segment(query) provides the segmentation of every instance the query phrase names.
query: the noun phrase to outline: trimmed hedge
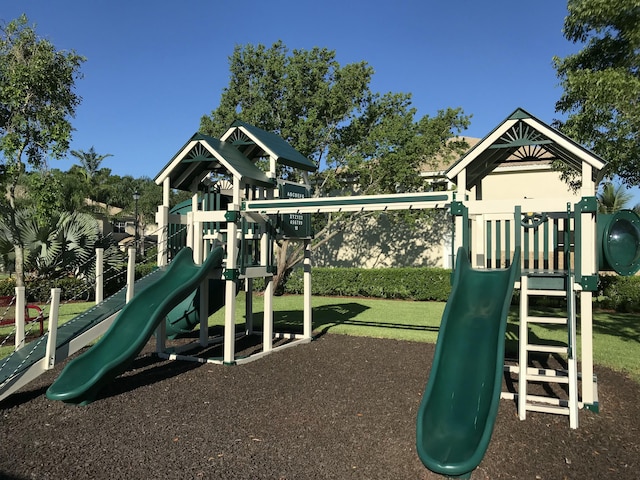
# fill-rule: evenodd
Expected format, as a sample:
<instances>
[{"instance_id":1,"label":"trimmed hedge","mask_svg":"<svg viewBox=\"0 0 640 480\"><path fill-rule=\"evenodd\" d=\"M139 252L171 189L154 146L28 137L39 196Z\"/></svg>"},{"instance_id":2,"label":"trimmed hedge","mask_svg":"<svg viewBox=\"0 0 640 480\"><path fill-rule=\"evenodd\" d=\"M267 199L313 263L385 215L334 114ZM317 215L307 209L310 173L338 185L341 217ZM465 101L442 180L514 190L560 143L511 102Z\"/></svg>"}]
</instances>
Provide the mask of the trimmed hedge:
<instances>
[{"instance_id":1,"label":"trimmed hedge","mask_svg":"<svg viewBox=\"0 0 640 480\"><path fill-rule=\"evenodd\" d=\"M361 269L357 268L314 268L312 275L312 294L323 296L355 296L392 299L406 299L422 301L446 301L451 291L450 279L451 271L446 269L417 267L410 268ZM299 294L303 292L303 270L299 268L293 271L289 277L285 287L285 292Z\"/></svg>"},{"instance_id":2,"label":"trimmed hedge","mask_svg":"<svg viewBox=\"0 0 640 480\"><path fill-rule=\"evenodd\" d=\"M640 276L625 277L612 275L600 275L599 292L601 296L597 301L597 305L602 308L614 310L620 312L640 312Z\"/></svg>"},{"instance_id":3,"label":"trimmed hedge","mask_svg":"<svg viewBox=\"0 0 640 480\"><path fill-rule=\"evenodd\" d=\"M451 288L450 282L451 270L436 268L396 268L380 269L330 268L319 267L312 270L312 294L322 296L345 296L393 299L406 299L420 301L446 301L450 294ZM640 276L625 277L606 274L600 274L598 298L594 306L624 312L640 312ZM301 267L293 270L285 286L285 293L303 294L303 276ZM557 298L548 299L542 298L533 302L538 306L564 306L554 304ZM513 301L517 305L519 292L515 292ZM256 288L260 283L256 282Z\"/></svg>"},{"instance_id":4,"label":"trimmed hedge","mask_svg":"<svg viewBox=\"0 0 640 480\"><path fill-rule=\"evenodd\" d=\"M38 279L40 280L27 280L25 283L25 288L27 295L27 301L32 302L40 302L44 303L49 300L52 288L61 288L61 299L66 300L87 300L93 296L93 291L89 289L84 281L73 277L67 277L53 281ZM5 296L13 296L15 293L15 281L12 277L0 280L0 295Z\"/></svg>"}]
</instances>

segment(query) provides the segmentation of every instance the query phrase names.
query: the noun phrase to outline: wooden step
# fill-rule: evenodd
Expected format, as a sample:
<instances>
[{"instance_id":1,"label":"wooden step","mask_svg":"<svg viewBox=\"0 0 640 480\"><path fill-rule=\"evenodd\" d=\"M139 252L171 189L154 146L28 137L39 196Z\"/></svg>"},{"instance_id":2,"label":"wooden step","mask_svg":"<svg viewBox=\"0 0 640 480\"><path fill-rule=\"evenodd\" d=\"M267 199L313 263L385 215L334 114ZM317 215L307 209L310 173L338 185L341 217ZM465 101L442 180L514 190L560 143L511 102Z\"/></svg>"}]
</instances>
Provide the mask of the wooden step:
<instances>
[{"instance_id":1,"label":"wooden step","mask_svg":"<svg viewBox=\"0 0 640 480\"><path fill-rule=\"evenodd\" d=\"M526 319L527 322L541 324L562 324L566 325L568 320L566 317L555 317L533 316L527 316Z\"/></svg>"},{"instance_id":2,"label":"wooden step","mask_svg":"<svg viewBox=\"0 0 640 480\"><path fill-rule=\"evenodd\" d=\"M566 290L545 290L527 289L525 293L529 296L544 296L565 297L566 295Z\"/></svg>"},{"instance_id":3,"label":"wooden step","mask_svg":"<svg viewBox=\"0 0 640 480\"><path fill-rule=\"evenodd\" d=\"M554 414L565 415L570 416L570 410L568 407L547 405L535 404L531 404L527 403L525 407L527 411L533 411L537 412Z\"/></svg>"},{"instance_id":4,"label":"wooden step","mask_svg":"<svg viewBox=\"0 0 640 480\"><path fill-rule=\"evenodd\" d=\"M568 353L568 346L543 345L527 344L526 348L528 352L551 353L564 353L564 354Z\"/></svg>"},{"instance_id":5,"label":"wooden step","mask_svg":"<svg viewBox=\"0 0 640 480\"><path fill-rule=\"evenodd\" d=\"M559 383L568 384L569 380L568 376L551 375L537 374L527 374L526 379L531 382Z\"/></svg>"}]
</instances>

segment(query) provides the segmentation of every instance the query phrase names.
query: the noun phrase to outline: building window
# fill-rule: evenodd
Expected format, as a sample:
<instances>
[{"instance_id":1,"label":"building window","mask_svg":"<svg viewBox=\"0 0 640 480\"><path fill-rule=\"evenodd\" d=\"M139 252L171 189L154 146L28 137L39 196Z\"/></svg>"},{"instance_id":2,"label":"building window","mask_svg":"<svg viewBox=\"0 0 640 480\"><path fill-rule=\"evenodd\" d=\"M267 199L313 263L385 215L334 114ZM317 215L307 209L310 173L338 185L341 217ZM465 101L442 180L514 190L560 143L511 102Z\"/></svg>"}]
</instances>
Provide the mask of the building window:
<instances>
[{"instance_id":1,"label":"building window","mask_svg":"<svg viewBox=\"0 0 640 480\"><path fill-rule=\"evenodd\" d=\"M113 232L116 233L126 233L126 222L122 221L115 221L113 224Z\"/></svg>"}]
</instances>

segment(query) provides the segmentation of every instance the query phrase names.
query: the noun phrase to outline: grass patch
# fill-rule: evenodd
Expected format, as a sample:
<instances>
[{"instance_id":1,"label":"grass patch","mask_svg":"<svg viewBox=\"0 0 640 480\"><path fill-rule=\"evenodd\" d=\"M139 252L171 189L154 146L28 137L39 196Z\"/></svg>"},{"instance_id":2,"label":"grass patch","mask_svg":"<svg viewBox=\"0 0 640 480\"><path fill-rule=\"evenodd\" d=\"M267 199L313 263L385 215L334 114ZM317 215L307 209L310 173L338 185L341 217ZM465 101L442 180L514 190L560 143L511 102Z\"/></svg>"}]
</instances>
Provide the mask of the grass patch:
<instances>
[{"instance_id":1,"label":"grass patch","mask_svg":"<svg viewBox=\"0 0 640 480\"><path fill-rule=\"evenodd\" d=\"M445 303L441 302L423 302L359 298L313 297L313 325L315 334L330 333L435 343ZM629 314L594 310L593 337L594 363L627 373L634 380L640 383L640 320L636 314ZM299 295L286 295L274 298L275 330L302 333L303 311L303 297ZM567 332L562 326L548 325L532 325L530 334L549 342L566 342ZM506 351L517 356L518 308L513 306L508 321ZM61 324L91 307L93 303L69 303L60 306ZM264 309L263 296L254 295L253 300L254 324L256 329L261 329ZM236 313L236 324L245 324L246 301L243 293L237 296ZM224 326L224 309L209 317L210 326ZM0 328L0 342L14 330L11 326ZM561 312L548 309L531 314L560 316ZM0 348L0 358L12 351L13 345L5 345ZM578 348L580 352L580 332L578 328ZM38 324L34 323L31 328L38 329Z\"/></svg>"},{"instance_id":2,"label":"grass patch","mask_svg":"<svg viewBox=\"0 0 640 480\"><path fill-rule=\"evenodd\" d=\"M94 302L78 302L74 303L61 304L59 307L59 324L65 323L93 306ZM13 336L15 327L11 325L0 327L0 359L11 353L14 349L14 341ZM26 325L27 334L39 334L39 322L33 322ZM7 307L0 307L0 317L9 318L13 316L13 308L9 312ZM43 314L47 319L49 315L50 305L39 305L43 310ZM48 328L48 320L45 320L44 325L45 333Z\"/></svg>"}]
</instances>

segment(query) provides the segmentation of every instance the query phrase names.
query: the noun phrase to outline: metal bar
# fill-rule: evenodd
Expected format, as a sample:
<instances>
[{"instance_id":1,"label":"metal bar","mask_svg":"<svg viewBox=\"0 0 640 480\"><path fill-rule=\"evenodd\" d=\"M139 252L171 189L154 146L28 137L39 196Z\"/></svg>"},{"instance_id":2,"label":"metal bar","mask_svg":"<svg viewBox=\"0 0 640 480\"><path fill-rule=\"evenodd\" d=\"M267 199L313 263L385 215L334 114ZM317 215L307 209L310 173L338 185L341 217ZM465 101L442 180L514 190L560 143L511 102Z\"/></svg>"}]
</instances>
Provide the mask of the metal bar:
<instances>
[{"instance_id":1,"label":"metal bar","mask_svg":"<svg viewBox=\"0 0 640 480\"><path fill-rule=\"evenodd\" d=\"M264 213L319 213L388 210L435 208L446 208L452 200L452 193L426 192L420 193L385 195L375 195L331 197L300 199L282 199L251 201L244 202L243 211L258 211Z\"/></svg>"},{"instance_id":2,"label":"metal bar","mask_svg":"<svg viewBox=\"0 0 640 480\"><path fill-rule=\"evenodd\" d=\"M502 232L501 225L502 220L496 220L496 229L495 227L496 233L496 268L500 268L502 263L502 258L501 251L502 247L501 236ZM507 257L511 254L506 253Z\"/></svg>"},{"instance_id":3,"label":"metal bar","mask_svg":"<svg viewBox=\"0 0 640 480\"><path fill-rule=\"evenodd\" d=\"M491 220L487 220L485 228L486 230L486 243L485 248L486 256L486 260L485 264L486 268L492 268L492 228L492 224Z\"/></svg>"}]
</instances>

